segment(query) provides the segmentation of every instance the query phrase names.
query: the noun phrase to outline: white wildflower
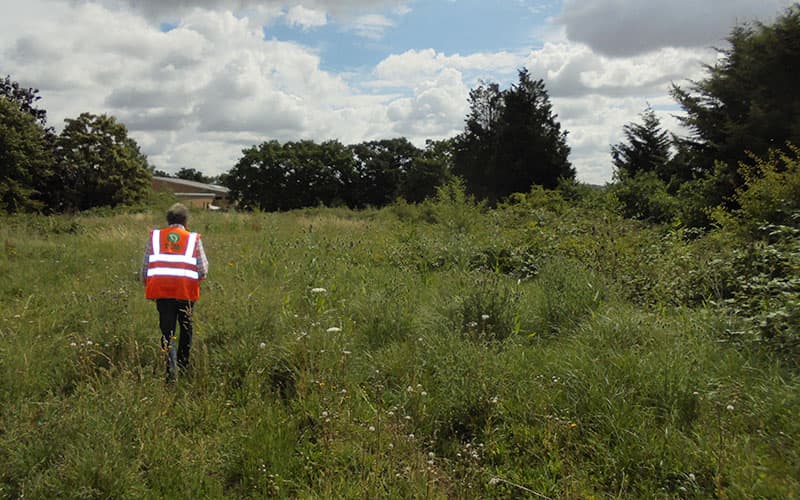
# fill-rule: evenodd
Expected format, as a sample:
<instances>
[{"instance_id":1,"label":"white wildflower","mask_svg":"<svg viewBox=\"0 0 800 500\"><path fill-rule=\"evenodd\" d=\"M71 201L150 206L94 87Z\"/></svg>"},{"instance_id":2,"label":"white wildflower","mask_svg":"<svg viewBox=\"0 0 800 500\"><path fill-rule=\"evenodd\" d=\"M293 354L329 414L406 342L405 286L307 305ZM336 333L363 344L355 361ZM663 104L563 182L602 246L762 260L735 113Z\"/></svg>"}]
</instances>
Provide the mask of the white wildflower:
<instances>
[{"instance_id":1,"label":"white wildflower","mask_svg":"<svg viewBox=\"0 0 800 500\"><path fill-rule=\"evenodd\" d=\"M327 329L326 332L330 333L334 333L341 332L341 328L337 327L331 327Z\"/></svg>"},{"instance_id":2,"label":"white wildflower","mask_svg":"<svg viewBox=\"0 0 800 500\"><path fill-rule=\"evenodd\" d=\"M88 346L92 346L93 344L94 343L90 340L86 340L88 341L86 342Z\"/></svg>"},{"instance_id":3,"label":"white wildflower","mask_svg":"<svg viewBox=\"0 0 800 500\"><path fill-rule=\"evenodd\" d=\"M489 485L495 486L501 482L501 479L498 477L492 477L489 482Z\"/></svg>"},{"instance_id":4,"label":"white wildflower","mask_svg":"<svg viewBox=\"0 0 800 500\"><path fill-rule=\"evenodd\" d=\"M428 393L425 391L421 391L421 396L427 396Z\"/></svg>"},{"instance_id":5,"label":"white wildflower","mask_svg":"<svg viewBox=\"0 0 800 500\"><path fill-rule=\"evenodd\" d=\"M726 406L726 409L729 411L733 411L735 409L733 405L730 404Z\"/></svg>"},{"instance_id":6,"label":"white wildflower","mask_svg":"<svg viewBox=\"0 0 800 500\"><path fill-rule=\"evenodd\" d=\"M373 432L377 429L372 425L370 425L368 429L369 429L370 432Z\"/></svg>"},{"instance_id":7,"label":"white wildflower","mask_svg":"<svg viewBox=\"0 0 800 500\"><path fill-rule=\"evenodd\" d=\"M75 342L71 342L70 345L72 347L76 347L77 345L77 343Z\"/></svg>"},{"instance_id":8,"label":"white wildflower","mask_svg":"<svg viewBox=\"0 0 800 500\"><path fill-rule=\"evenodd\" d=\"M266 344L265 342L261 342L259 345L260 350L261 349L265 349L266 348Z\"/></svg>"},{"instance_id":9,"label":"white wildflower","mask_svg":"<svg viewBox=\"0 0 800 500\"><path fill-rule=\"evenodd\" d=\"M481 318L483 321L486 321L491 318L490 317L488 314L483 314L482 313Z\"/></svg>"},{"instance_id":10,"label":"white wildflower","mask_svg":"<svg viewBox=\"0 0 800 500\"><path fill-rule=\"evenodd\" d=\"M327 291L325 288L317 287L311 289L311 293L318 294L327 292Z\"/></svg>"}]
</instances>

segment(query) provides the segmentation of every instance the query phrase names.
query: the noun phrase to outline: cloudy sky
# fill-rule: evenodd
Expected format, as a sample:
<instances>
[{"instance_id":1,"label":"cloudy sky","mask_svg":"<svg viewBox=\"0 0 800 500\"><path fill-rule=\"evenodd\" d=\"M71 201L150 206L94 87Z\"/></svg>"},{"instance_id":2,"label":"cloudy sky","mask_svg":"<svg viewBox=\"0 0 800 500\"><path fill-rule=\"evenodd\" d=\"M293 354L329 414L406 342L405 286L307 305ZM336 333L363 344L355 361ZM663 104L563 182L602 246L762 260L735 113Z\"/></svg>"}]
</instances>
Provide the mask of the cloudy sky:
<instances>
[{"instance_id":1,"label":"cloudy sky","mask_svg":"<svg viewBox=\"0 0 800 500\"><path fill-rule=\"evenodd\" d=\"M543 78L562 127L566 128L579 181L603 184L611 179L609 146L620 141L622 126L637 119L648 103L656 110L665 127L678 131L675 115L681 113L668 93L669 84L704 78L703 63L713 63L733 25L752 20L770 22L793 2L789 0L372 0L0 0L0 74L39 90L50 123L60 130L64 120L86 112L112 114L122 121L155 167L172 173L185 166L214 175L232 168L244 148L268 140L337 139L346 144L403 136L422 146L425 140L447 138L463 131L468 93L480 80L498 82L505 88L515 80L518 68L527 67L534 78Z\"/></svg>"}]
</instances>

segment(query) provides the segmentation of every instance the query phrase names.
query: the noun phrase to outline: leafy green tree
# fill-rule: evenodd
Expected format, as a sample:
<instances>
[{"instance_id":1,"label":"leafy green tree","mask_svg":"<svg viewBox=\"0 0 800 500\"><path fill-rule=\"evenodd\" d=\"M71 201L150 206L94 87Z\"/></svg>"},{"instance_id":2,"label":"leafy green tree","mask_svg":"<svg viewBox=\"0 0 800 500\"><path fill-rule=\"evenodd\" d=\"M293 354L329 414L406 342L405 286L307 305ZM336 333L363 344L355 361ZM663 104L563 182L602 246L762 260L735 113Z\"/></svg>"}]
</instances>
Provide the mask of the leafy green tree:
<instances>
[{"instance_id":1,"label":"leafy green tree","mask_svg":"<svg viewBox=\"0 0 800 500\"><path fill-rule=\"evenodd\" d=\"M21 87L18 82L11 80L10 75L5 76L7 77L0 79L0 96L18 104L21 110L26 113L31 115L35 120L48 134L52 133L52 128L47 128L46 111L35 106L35 103L42 98L38 95L39 89Z\"/></svg>"},{"instance_id":2,"label":"leafy green tree","mask_svg":"<svg viewBox=\"0 0 800 500\"><path fill-rule=\"evenodd\" d=\"M422 154L414 158L405 171L399 187L399 196L408 201L414 203L421 202L437 193L437 188L449 182L451 178L452 162L452 139L437 141L427 140L425 149Z\"/></svg>"},{"instance_id":3,"label":"leafy green tree","mask_svg":"<svg viewBox=\"0 0 800 500\"><path fill-rule=\"evenodd\" d=\"M575 178L575 171L568 159L570 149L566 143L566 131L562 131L553 112L543 80L532 80L527 69L521 69L518 74L518 83L503 91L495 84L482 84L470 92L470 110L464 132L457 137L454 152L454 172L465 179L469 192L493 202L516 192L527 192L533 184L552 189L558 186L559 179Z\"/></svg>"},{"instance_id":4,"label":"leafy green tree","mask_svg":"<svg viewBox=\"0 0 800 500\"><path fill-rule=\"evenodd\" d=\"M230 195L243 208L271 211L286 210L323 204L328 205L347 202L346 192L353 175L353 159L348 149L337 141L329 141L319 144L309 141L289 142L282 144L277 141L271 141L243 150L243 156L224 177L225 185L231 190Z\"/></svg>"},{"instance_id":5,"label":"leafy green tree","mask_svg":"<svg viewBox=\"0 0 800 500\"><path fill-rule=\"evenodd\" d=\"M355 162L355 176L352 188L356 206L373 206L378 207L387 205L393 202L400 193L400 186L402 181L415 159L421 156L422 152L405 138L396 138L386 140L370 141L350 146Z\"/></svg>"},{"instance_id":6,"label":"leafy green tree","mask_svg":"<svg viewBox=\"0 0 800 500\"><path fill-rule=\"evenodd\" d=\"M192 181L204 183L210 183L211 179L198 170L193 168L184 168L179 169L177 173L175 174L175 178Z\"/></svg>"},{"instance_id":7,"label":"leafy green tree","mask_svg":"<svg viewBox=\"0 0 800 500\"><path fill-rule=\"evenodd\" d=\"M42 182L51 176L52 153L45 129L34 115L24 110L18 103L0 95L0 209L11 213L41 210L44 206L41 190Z\"/></svg>"},{"instance_id":8,"label":"leafy green tree","mask_svg":"<svg viewBox=\"0 0 800 500\"><path fill-rule=\"evenodd\" d=\"M64 189L54 193L53 200L58 210L83 210L97 207L129 204L142 201L150 190L151 173L146 158L141 152L136 142L128 136L126 127L111 116L82 113L78 118L65 120L66 124L56 142L56 152L58 160L58 178Z\"/></svg>"},{"instance_id":9,"label":"leafy green tree","mask_svg":"<svg viewBox=\"0 0 800 500\"><path fill-rule=\"evenodd\" d=\"M708 76L703 80L694 83L686 89L673 84L671 93L687 114L681 120L691 131L690 136L682 139L687 155L686 165L697 178L720 175L716 182L702 181L714 185L718 192L711 199L728 201L735 190L744 181L738 173L739 162L747 160L749 152L762 157L770 148L781 148L787 141L800 144L800 95L797 91L797 69L800 65L800 4L796 4L784 12L771 26L758 23L741 25L734 28L728 38L730 47L720 50L722 58L713 66L707 66Z\"/></svg>"}]
</instances>

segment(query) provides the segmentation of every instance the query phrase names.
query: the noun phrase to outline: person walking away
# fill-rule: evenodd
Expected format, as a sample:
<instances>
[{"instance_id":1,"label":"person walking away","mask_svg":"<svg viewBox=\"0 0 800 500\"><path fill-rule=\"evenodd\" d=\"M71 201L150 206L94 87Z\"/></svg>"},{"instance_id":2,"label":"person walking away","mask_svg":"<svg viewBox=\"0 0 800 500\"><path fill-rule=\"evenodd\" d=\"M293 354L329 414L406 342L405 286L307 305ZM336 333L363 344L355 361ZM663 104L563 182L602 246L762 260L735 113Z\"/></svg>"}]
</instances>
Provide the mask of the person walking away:
<instances>
[{"instance_id":1,"label":"person walking away","mask_svg":"<svg viewBox=\"0 0 800 500\"><path fill-rule=\"evenodd\" d=\"M184 372L188 369L193 330L193 308L200 295L200 282L206 278L208 270L208 262L199 233L191 232L187 229L188 211L184 204L176 203L170 207L166 214L167 228L152 230L147 242L140 276L145 286L145 298L155 301L159 315L159 323L162 336L161 345L166 361L166 381L171 382L175 381L177 368ZM176 322L180 327L180 334L176 347Z\"/></svg>"}]
</instances>

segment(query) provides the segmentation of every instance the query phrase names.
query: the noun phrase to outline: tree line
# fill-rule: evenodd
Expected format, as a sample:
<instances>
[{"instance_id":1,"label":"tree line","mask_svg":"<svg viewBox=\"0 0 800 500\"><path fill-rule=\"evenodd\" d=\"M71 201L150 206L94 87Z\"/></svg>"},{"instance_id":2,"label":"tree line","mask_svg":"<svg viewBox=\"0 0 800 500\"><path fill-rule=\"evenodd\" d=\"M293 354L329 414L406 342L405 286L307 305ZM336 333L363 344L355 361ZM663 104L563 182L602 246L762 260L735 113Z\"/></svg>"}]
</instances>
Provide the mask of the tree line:
<instances>
[{"instance_id":1,"label":"tree line","mask_svg":"<svg viewBox=\"0 0 800 500\"><path fill-rule=\"evenodd\" d=\"M575 170L570 162L566 134L553 111L545 84L522 67L515 83L504 89L494 82L482 82L469 93L469 110L462 133L447 140L429 141L421 149L403 137L344 145L337 141L266 141L243 150L241 158L228 172L211 179L195 169L183 168L174 175L186 179L224 184L242 209L283 210L320 205L338 205L356 208L385 206L399 198L419 203L452 178L460 177L469 193L492 204L537 185L549 189L575 182ZM673 84L670 92L684 113L679 118L690 132L683 137L665 132L651 107L643 111L638 122L623 126L623 141L610 147L615 176L607 191L627 216L659 222L674 221L687 226L706 226L711 207L735 205L735 193L744 185L743 164L800 141L800 98L796 91L795 69L800 61L800 5L794 4L772 24L745 24L734 27L717 63L706 67L707 77L684 88ZM151 175L170 175L151 167L123 125L110 116L85 113L68 121L58 136L46 122L46 111L37 108L38 90L22 88L8 76L0 82L0 208L8 212L33 211L67 211L140 202L146 196Z\"/></svg>"}]
</instances>

